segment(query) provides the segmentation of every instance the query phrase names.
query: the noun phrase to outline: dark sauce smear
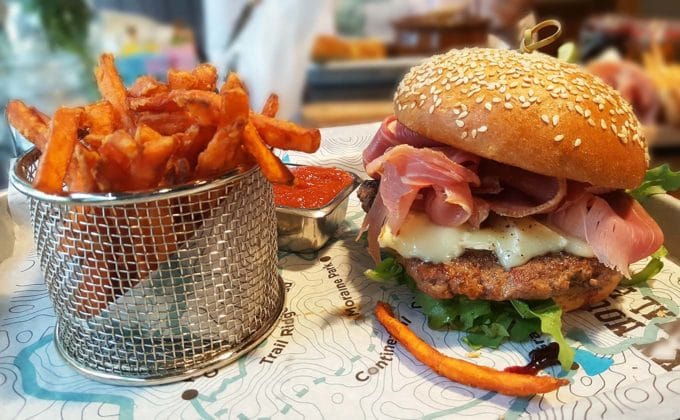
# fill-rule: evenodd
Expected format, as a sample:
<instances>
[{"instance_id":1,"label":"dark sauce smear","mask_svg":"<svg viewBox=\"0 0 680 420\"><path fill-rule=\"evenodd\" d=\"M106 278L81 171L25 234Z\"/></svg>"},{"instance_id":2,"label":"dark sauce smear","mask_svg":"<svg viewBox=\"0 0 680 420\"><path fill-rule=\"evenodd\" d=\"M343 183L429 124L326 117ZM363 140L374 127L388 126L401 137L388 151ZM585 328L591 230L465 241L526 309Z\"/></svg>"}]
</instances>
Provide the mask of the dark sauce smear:
<instances>
[{"instance_id":1,"label":"dark sauce smear","mask_svg":"<svg viewBox=\"0 0 680 420\"><path fill-rule=\"evenodd\" d=\"M505 368L504 371L514 373L536 375L541 370L550 366L559 364L559 361L557 357L559 352L559 343L553 342L547 345L539 347L529 352L530 362L524 366L513 366Z\"/></svg>"}]
</instances>

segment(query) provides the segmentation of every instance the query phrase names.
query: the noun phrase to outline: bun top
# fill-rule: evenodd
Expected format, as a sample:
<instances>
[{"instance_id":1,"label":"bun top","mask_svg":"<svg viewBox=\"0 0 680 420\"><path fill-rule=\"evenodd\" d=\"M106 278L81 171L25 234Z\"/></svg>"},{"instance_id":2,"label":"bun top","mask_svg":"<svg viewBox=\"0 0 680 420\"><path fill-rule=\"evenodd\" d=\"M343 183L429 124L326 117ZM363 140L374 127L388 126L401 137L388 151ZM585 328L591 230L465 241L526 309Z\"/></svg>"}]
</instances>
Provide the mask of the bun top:
<instances>
[{"instance_id":1,"label":"bun top","mask_svg":"<svg viewBox=\"0 0 680 420\"><path fill-rule=\"evenodd\" d=\"M394 106L397 119L413 131L432 139L481 156L541 174L585 182L597 186L613 188L633 188L642 181L648 164L647 148L641 125L634 114L631 106L611 87L579 67L540 53L525 54L514 51L477 48L450 51L433 57L411 69L401 82L395 94Z\"/></svg>"}]
</instances>

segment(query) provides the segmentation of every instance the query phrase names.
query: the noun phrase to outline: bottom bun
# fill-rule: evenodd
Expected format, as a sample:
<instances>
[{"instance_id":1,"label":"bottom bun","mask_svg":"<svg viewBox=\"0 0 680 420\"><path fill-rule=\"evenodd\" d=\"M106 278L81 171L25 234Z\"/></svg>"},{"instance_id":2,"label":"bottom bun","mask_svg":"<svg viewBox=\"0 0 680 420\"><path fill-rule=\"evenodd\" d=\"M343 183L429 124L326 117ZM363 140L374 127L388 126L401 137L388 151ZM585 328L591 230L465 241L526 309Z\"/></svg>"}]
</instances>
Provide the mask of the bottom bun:
<instances>
[{"instance_id":1,"label":"bottom bun","mask_svg":"<svg viewBox=\"0 0 680 420\"><path fill-rule=\"evenodd\" d=\"M590 305L605 299L623 278L622 274L608 268L594 258L577 257L566 253L550 254L534 258L523 265L515 267L507 271L499 264L495 255L489 251L469 251L452 261L444 263L433 263L414 258L398 258L419 289L430 296L440 299L452 298L456 295L464 295L472 299L503 301L514 299L529 300L541 300L551 298L566 311L574 310L584 306Z\"/></svg>"}]
</instances>

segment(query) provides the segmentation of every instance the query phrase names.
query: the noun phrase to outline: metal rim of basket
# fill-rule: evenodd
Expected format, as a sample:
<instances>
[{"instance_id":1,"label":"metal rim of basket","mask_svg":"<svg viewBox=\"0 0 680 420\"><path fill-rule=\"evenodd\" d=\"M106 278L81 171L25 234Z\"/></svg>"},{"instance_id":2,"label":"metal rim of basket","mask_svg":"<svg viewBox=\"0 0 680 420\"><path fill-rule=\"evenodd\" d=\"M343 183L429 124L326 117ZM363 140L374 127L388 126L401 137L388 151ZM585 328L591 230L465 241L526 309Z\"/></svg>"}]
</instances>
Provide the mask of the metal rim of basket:
<instances>
[{"instance_id":1,"label":"metal rim of basket","mask_svg":"<svg viewBox=\"0 0 680 420\"><path fill-rule=\"evenodd\" d=\"M22 154L13 164L10 173L10 179L14 187L22 193L36 200L58 204L71 205L88 205L99 206L132 204L180 197L190 194L203 192L227 185L246 177L259 170L257 165L243 172L234 169L219 177L211 180L200 180L171 187L138 192L122 193L76 193L65 195L49 194L36 189L27 181L25 173L28 166L38 159L40 152L36 147Z\"/></svg>"},{"instance_id":2,"label":"metal rim of basket","mask_svg":"<svg viewBox=\"0 0 680 420\"><path fill-rule=\"evenodd\" d=\"M160 375L145 377L128 377L113 373L103 372L83 365L69 355L58 338L59 334L58 322L55 327L54 340L59 355L73 368L84 376L102 383L114 385L137 386L163 385L197 377L204 374L228 365L248 353L270 336L278 324L284 310L286 293L282 278L277 276L277 285L281 294L271 318L264 322L259 330L249 336L235 348L229 349L190 369L179 372L172 372Z\"/></svg>"}]
</instances>

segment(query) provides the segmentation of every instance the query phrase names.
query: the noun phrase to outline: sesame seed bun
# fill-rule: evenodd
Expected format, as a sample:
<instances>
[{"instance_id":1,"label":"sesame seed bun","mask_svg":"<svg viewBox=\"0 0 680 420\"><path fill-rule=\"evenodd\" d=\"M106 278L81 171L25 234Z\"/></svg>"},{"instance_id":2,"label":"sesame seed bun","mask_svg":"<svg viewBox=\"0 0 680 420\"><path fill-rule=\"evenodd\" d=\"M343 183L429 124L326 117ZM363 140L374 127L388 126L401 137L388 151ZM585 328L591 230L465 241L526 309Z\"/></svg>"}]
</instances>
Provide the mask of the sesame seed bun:
<instances>
[{"instance_id":1,"label":"sesame seed bun","mask_svg":"<svg viewBox=\"0 0 680 420\"><path fill-rule=\"evenodd\" d=\"M610 188L633 188L641 182L648 165L647 148L641 125L635 116L630 105L611 87L579 67L540 53L527 54L505 50L470 48L438 55L411 69L401 82L395 94L395 111L398 121L414 131L435 140L484 157L545 175L570 179Z\"/></svg>"}]
</instances>

